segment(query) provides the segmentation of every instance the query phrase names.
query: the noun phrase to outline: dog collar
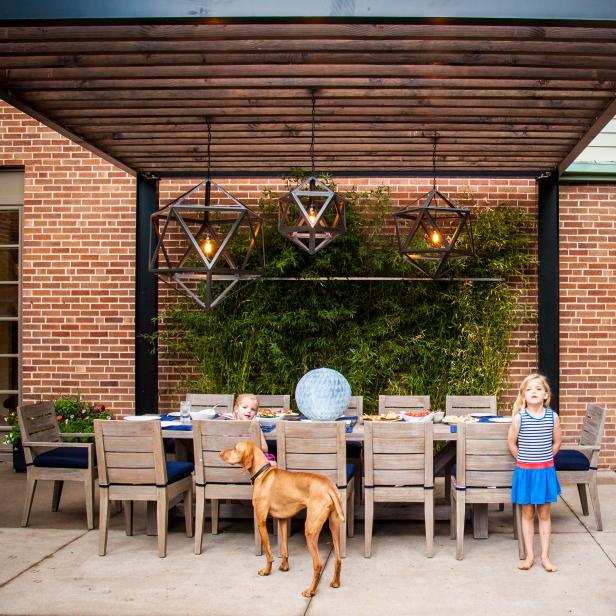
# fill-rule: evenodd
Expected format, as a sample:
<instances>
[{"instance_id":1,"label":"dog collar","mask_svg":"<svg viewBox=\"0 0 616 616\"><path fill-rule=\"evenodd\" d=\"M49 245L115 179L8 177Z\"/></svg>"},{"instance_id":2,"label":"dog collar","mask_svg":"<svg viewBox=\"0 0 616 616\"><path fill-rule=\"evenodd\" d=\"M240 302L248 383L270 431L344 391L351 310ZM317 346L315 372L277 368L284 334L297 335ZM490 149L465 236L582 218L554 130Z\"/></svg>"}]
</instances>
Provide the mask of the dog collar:
<instances>
[{"instance_id":1,"label":"dog collar","mask_svg":"<svg viewBox=\"0 0 616 616\"><path fill-rule=\"evenodd\" d=\"M250 481L254 486L254 482L256 479L258 477L265 472L271 468L271 464L268 462L257 471L254 475L250 477Z\"/></svg>"}]
</instances>

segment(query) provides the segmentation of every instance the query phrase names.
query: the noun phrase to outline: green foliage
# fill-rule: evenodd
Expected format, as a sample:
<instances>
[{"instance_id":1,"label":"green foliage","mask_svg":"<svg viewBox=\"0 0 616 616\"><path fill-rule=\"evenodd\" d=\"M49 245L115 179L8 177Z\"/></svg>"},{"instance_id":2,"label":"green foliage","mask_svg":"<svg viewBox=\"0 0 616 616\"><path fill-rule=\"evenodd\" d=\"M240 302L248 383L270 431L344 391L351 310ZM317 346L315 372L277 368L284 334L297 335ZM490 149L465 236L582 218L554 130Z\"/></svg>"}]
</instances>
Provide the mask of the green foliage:
<instances>
[{"instance_id":1,"label":"green foliage","mask_svg":"<svg viewBox=\"0 0 616 616\"><path fill-rule=\"evenodd\" d=\"M93 423L95 419L110 419L110 414L106 410L104 405L96 405L84 401L79 394L72 396L63 396L57 399L54 404L54 408L59 426L61 432L72 433L89 433L93 432ZM5 443L15 446L21 441L21 435L18 422L17 413L13 411L9 414L7 419L12 428L5 438ZM87 443L89 439L81 439Z\"/></svg>"},{"instance_id":2,"label":"green foliage","mask_svg":"<svg viewBox=\"0 0 616 616\"><path fill-rule=\"evenodd\" d=\"M201 311L187 301L171 307L161 316L163 341L172 352L193 358L200 367L200 380L182 385L192 391L217 392L292 393L299 378L311 368L328 367L341 371L348 379L355 395L363 395L365 409L375 411L379 393L430 394L433 408L443 407L446 394L491 394L499 392L508 367L510 334L523 313L517 303L518 294L507 279L525 280L534 260L531 254L531 219L518 208L504 206L496 208L473 208L473 224L476 258L457 262L451 277L504 278L500 282L456 281L275 281L261 280L239 291L210 312ZM415 270L397 252L394 237L386 233L385 225L392 225L390 198L386 187L364 192L352 190L345 194L347 206L347 232L313 257L298 249L277 232L276 201L272 193L265 190L259 205L264 219L268 276L314 278L325 276L416 276Z\"/></svg>"}]
</instances>

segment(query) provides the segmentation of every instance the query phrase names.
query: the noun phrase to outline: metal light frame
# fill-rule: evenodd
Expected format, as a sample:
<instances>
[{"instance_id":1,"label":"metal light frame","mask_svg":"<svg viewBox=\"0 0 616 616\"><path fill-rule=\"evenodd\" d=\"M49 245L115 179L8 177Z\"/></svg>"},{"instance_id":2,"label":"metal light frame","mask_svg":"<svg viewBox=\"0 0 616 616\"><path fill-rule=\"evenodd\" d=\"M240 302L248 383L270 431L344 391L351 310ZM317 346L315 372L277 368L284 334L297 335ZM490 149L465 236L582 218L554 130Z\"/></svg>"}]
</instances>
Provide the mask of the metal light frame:
<instances>
[{"instance_id":1,"label":"metal light frame","mask_svg":"<svg viewBox=\"0 0 616 616\"><path fill-rule=\"evenodd\" d=\"M256 280L265 273L265 253L263 235L259 246L259 237L263 220L220 186L208 177L178 198L155 212L150 216L150 252L149 271L158 275L162 280L183 293L204 309L211 309L218 305L239 282ZM231 242L241 228L248 230L248 243L241 264L234 259L229 250ZM260 270L247 269L250 256L258 249ZM219 191L226 202L212 204L212 189ZM203 203L183 203L188 199L198 197L200 190L204 192ZM211 256L200 242L207 242L209 237L215 250ZM204 300L189 285L194 286L204 283ZM210 169L210 154L211 132L208 121L208 176ZM214 282L226 283L219 293L215 294ZM224 236L220 236L220 225L231 226ZM184 241L178 251L177 244L179 240ZM190 225L197 228L196 232L190 229Z\"/></svg>"},{"instance_id":2,"label":"metal light frame","mask_svg":"<svg viewBox=\"0 0 616 616\"><path fill-rule=\"evenodd\" d=\"M312 92L312 121L310 153L312 168L311 175L294 189L279 200L278 229L282 235L304 250L313 255L346 231L346 219L345 204L342 198L316 177L314 152L315 134L316 99Z\"/></svg>"},{"instance_id":3,"label":"metal light frame","mask_svg":"<svg viewBox=\"0 0 616 616\"><path fill-rule=\"evenodd\" d=\"M453 259L468 258L474 256L474 246L471 225L471 217L469 208L458 207L436 188L436 135L433 150L433 189L418 198L412 205L394 214L399 253L420 272L433 279L443 279L450 269ZM460 239L466 234L468 248L459 248ZM403 229L403 222L407 225Z\"/></svg>"}]
</instances>

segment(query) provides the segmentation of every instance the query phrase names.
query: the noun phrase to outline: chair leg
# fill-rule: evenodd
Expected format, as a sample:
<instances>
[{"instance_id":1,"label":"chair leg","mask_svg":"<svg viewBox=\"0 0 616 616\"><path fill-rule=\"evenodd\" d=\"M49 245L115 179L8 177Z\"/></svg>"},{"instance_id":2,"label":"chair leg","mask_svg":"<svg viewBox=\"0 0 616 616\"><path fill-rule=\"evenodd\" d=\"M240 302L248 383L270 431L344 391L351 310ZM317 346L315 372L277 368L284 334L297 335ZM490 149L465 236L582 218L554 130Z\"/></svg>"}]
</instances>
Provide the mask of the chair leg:
<instances>
[{"instance_id":1,"label":"chair leg","mask_svg":"<svg viewBox=\"0 0 616 616\"><path fill-rule=\"evenodd\" d=\"M577 486L581 504L582 512L585 517L589 515L587 492L586 483L578 483Z\"/></svg>"},{"instance_id":2,"label":"chair leg","mask_svg":"<svg viewBox=\"0 0 616 616\"><path fill-rule=\"evenodd\" d=\"M347 531L347 537L354 537L354 528L355 506L355 478L352 478L350 483L348 487L349 492L348 499L349 503L348 506Z\"/></svg>"},{"instance_id":3,"label":"chair leg","mask_svg":"<svg viewBox=\"0 0 616 616\"><path fill-rule=\"evenodd\" d=\"M106 553L108 536L109 518L109 493L108 489L104 488L100 489L99 522L99 555L103 557Z\"/></svg>"},{"instance_id":4,"label":"chair leg","mask_svg":"<svg viewBox=\"0 0 616 616\"><path fill-rule=\"evenodd\" d=\"M36 488L37 484L37 480L31 478L29 471L27 475L26 492L26 496L24 504L24 508L22 516L21 526L24 527L28 526L31 509Z\"/></svg>"},{"instance_id":5,"label":"chair leg","mask_svg":"<svg viewBox=\"0 0 616 616\"><path fill-rule=\"evenodd\" d=\"M462 560L464 555L463 552L465 519L465 510L466 500L464 491L459 491L456 495L456 557L458 560Z\"/></svg>"},{"instance_id":6,"label":"chair leg","mask_svg":"<svg viewBox=\"0 0 616 616\"><path fill-rule=\"evenodd\" d=\"M348 489L344 488L340 490L342 504L342 508L345 519L345 522L341 526L341 534L340 545L341 559L346 557L347 530L348 518L348 509L347 490Z\"/></svg>"},{"instance_id":7,"label":"chair leg","mask_svg":"<svg viewBox=\"0 0 616 616\"><path fill-rule=\"evenodd\" d=\"M589 485L588 484L592 504L595 516L596 526L598 531L602 531L603 529L600 508L598 490L596 470L591 475Z\"/></svg>"},{"instance_id":8,"label":"chair leg","mask_svg":"<svg viewBox=\"0 0 616 616\"><path fill-rule=\"evenodd\" d=\"M52 511L53 512L57 512L59 508L64 481L59 480L55 480L53 483Z\"/></svg>"},{"instance_id":9,"label":"chair leg","mask_svg":"<svg viewBox=\"0 0 616 616\"><path fill-rule=\"evenodd\" d=\"M262 543L261 536L259 530L257 518L256 513L253 513L254 530L255 548L255 556L261 556L263 551L262 547Z\"/></svg>"},{"instance_id":10,"label":"chair leg","mask_svg":"<svg viewBox=\"0 0 616 616\"><path fill-rule=\"evenodd\" d=\"M87 526L88 530L92 530L95 526L94 521L94 480L92 475L88 475L88 476L84 483L86 508Z\"/></svg>"},{"instance_id":11,"label":"chair leg","mask_svg":"<svg viewBox=\"0 0 616 616\"><path fill-rule=\"evenodd\" d=\"M365 511L364 522L364 557L367 558L371 557L373 530L374 506L374 493L372 489L366 489L364 495L364 507Z\"/></svg>"},{"instance_id":12,"label":"chair leg","mask_svg":"<svg viewBox=\"0 0 616 616\"><path fill-rule=\"evenodd\" d=\"M160 558L164 558L166 556L167 546L168 508L169 506L166 488L157 488L157 522L158 544L158 554Z\"/></svg>"},{"instance_id":13,"label":"chair leg","mask_svg":"<svg viewBox=\"0 0 616 616\"><path fill-rule=\"evenodd\" d=\"M196 493L195 535L194 554L201 554L202 550L202 544L204 529L205 507L205 488L201 486L196 486Z\"/></svg>"},{"instance_id":14,"label":"chair leg","mask_svg":"<svg viewBox=\"0 0 616 616\"><path fill-rule=\"evenodd\" d=\"M499 503L498 507L498 511L501 512L505 511L504 510L504 503Z\"/></svg>"},{"instance_id":15,"label":"chair leg","mask_svg":"<svg viewBox=\"0 0 616 616\"><path fill-rule=\"evenodd\" d=\"M192 505L192 486L185 492L183 501L184 505L184 514L185 520L186 536L190 538L193 536L193 528Z\"/></svg>"},{"instance_id":16,"label":"chair leg","mask_svg":"<svg viewBox=\"0 0 616 616\"><path fill-rule=\"evenodd\" d=\"M434 541L434 489L429 490L424 490L424 495L425 499L424 504L425 529L426 537L426 554L428 558L433 557L434 551L433 545Z\"/></svg>"},{"instance_id":17,"label":"chair leg","mask_svg":"<svg viewBox=\"0 0 616 616\"><path fill-rule=\"evenodd\" d=\"M211 516L211 533L215 535L218 534L219 528L219 500L214 498L211 502L211 509L212 507Z\"/></svg>"},{"instance_id":18,"label":"chair leg","mask_svg":"<svg viewBox=\"0 0 616 616\"><path fill-rule=\"evenodd\" d=\"M453 488L450 484L449 499L450 497L450 539L456 539L456 510L457 506L455 490Z\"/></svg>"},{"instance_id":19,"label":"chair leg","mask_svg":"<svg viewBox=\"0 0 616 616\"><path fill-rule=\"evenodd\" d=\"M125 522L125 531L127 536L133 536L133 501L124 501L123 505Z\"/></svg>"}]
</instances>

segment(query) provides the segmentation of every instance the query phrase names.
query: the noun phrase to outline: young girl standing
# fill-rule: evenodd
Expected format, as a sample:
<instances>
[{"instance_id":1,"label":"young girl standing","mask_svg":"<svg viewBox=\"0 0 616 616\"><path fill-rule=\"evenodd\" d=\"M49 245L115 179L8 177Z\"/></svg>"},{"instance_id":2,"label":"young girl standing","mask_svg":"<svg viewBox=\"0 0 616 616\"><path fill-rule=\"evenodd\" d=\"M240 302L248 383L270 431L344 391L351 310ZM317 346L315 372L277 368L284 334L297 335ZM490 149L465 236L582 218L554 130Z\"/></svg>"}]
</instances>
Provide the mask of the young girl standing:
<instances>
[{"instance_id":1,"label":"young girl standing","mask_svg":"<svg viewBox=\"0 0 616 616\"><path fill-rule=\"evenodd\" d=\"M534 524L535 506L537 510L541 548L541 561L546 571L553 572L558 570L551 562L549 556L551 529L550 507L560 493L560 487L554 466L554 455L558 452L562 441L559 417L549 406L551 393L547 380L542 375L534 373L523 380L513 407L513 418L508 437L509 449L516 460L512 484L512 502L522 507L522 531L526 554L526 560L519 564L518 569L528 570L534 564Z\"/></svg>"}]
</instances>

